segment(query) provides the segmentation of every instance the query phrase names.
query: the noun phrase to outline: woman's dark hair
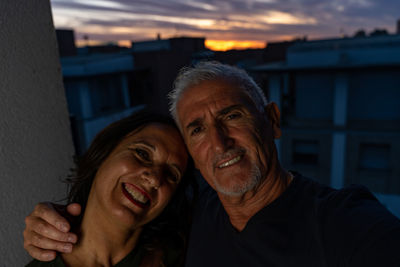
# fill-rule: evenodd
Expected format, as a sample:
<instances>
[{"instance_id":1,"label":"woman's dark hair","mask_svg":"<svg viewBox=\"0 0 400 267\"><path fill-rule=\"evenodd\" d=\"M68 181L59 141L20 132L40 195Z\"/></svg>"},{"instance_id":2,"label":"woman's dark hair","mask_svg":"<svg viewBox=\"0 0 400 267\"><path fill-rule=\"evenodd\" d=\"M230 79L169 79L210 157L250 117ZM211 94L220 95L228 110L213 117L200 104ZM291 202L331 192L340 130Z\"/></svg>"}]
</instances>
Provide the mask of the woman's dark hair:
<instances>
[{"instance_id":1,"label":"woman's dark hair","mask_svg":"<svg viewBox=\"0 0 400 267\"><path fill-rule=\"evenodd\" d=\"M67 199L69 203L79 203L82 208L81 217L76 221L76 225L80 225L86 206L91 187L96 174L100 166L103 162L120 142L130 133L139 131L149 124L155 123L159 123L172 126L178 130L173 120L169 117L145 111L141 111L111 124L104 129L95 137L87 151L79 158L77 159L76 166L72 173L66 180L70 187ZM194 180L190 175L193 169L193 164L191 159L190 159L184 176L177 188L175 193L167 206L159 216L144 226L140 238L139 244L143 246L148 250L159 249L165 250L172 242L183 250L185 243L185 238L189 225L189 216L190 202L187 197L186 190L189 184L192 184Z\"/></svg>"}]
</instances>

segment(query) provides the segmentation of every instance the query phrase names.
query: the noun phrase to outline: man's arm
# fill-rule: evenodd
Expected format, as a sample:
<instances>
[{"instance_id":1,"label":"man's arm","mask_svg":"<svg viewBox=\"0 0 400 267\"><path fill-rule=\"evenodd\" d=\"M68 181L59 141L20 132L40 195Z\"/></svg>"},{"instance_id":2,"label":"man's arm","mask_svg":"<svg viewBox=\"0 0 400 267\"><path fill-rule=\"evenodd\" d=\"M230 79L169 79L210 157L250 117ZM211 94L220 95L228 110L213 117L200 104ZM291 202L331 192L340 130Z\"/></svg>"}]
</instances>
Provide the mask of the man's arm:
<instances>
[{"instance_id":1,"label":"man's arm","mask_svg":"<svg viewBox=\"0 0 400 267\"><path fill-rule=\"evenodd\" d=\"M72 251L73 244L77 243L77 236L73 233L69 232L70 228L70 223L56 211L54 204L48 203L39 203L35 208L33 212L25 218L26 227L23 232L24 240L24 247L31 256L36 259L42 261L52 261L56 256L56 252L68 253ZM67 212L72 216L76 216L80 214L81 208L79 204L71 204L66 207Z\"/></svg>"}]
</instances>

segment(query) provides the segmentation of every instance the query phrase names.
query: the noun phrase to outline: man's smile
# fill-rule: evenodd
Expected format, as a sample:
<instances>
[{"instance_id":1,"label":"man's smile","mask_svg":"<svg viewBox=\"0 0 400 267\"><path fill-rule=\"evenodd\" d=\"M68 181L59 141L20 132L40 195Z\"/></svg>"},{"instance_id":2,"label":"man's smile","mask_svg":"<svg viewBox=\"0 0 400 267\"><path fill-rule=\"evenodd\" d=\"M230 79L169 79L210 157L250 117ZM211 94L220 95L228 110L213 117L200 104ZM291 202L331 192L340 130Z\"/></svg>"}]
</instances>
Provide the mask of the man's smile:
<instances>
[{"instance_id":1,"label":"man's smile","mask_svg":"<svg viewBox=\"0 0 400 267\"><path fill-rule=\"evenodd\" d=\"M241 155L235 157L234 158L223 163L219 165L218 164L218 168L221 168L219 169L223 168L233 165L241 160L243 156Z\"/></svg>"}]
</instances>

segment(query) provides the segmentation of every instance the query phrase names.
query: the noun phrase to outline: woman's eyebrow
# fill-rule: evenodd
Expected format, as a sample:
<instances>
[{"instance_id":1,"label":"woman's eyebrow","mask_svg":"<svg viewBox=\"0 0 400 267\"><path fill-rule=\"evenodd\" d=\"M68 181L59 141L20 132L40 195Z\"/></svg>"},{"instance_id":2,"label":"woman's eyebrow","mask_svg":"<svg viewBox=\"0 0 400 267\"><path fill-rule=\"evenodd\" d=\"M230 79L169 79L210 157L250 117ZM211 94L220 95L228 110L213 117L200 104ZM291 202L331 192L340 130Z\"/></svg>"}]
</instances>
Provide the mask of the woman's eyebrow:
<instances>
[{"instance_id":1,"label":"woman's eyebrow","mask_svg":"<svg viewBox=\"0 0 400 267\"><path fill-rule=\"evenodd\" d=\"M150 143L146 142L148 141L143 140L139 140L137 141L131 142L127 145L129 146L132 145L136 145L141 144L139 145L144 145L150 148L154 151L156 151L156 147Z\"/></svg>"}]
</instances>

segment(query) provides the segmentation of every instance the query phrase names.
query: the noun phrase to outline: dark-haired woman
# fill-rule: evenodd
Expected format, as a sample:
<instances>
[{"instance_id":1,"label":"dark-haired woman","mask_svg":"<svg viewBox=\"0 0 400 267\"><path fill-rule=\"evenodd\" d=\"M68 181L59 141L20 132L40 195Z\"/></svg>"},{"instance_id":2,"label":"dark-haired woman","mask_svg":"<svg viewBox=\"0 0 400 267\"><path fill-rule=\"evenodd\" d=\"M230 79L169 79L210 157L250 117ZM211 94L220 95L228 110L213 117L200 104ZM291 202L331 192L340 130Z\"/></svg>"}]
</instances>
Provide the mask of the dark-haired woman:
<instances>
[{"instance_id":1,"label":"dark-haired woman","mask_svg":"<svg viewBox=\"0 0 400 267\"><path fill-rule=\"evenodd\" d=\"M79 203L82 208L82 215L76 227L79 238L71 253L58 255L56 259L50 262L32 261L28 266L142 266L178 266L182 261L184 243L180 240L185 222L184 210L185 202L184 188L188 181L184 174L187 168L188 156L183 142L177 129L169 119L145 113L140 113L112 124L99 133L86 153L79 162L75 174L67 180L71 183L69 202Z\"/></svg>"}]
</instances>

